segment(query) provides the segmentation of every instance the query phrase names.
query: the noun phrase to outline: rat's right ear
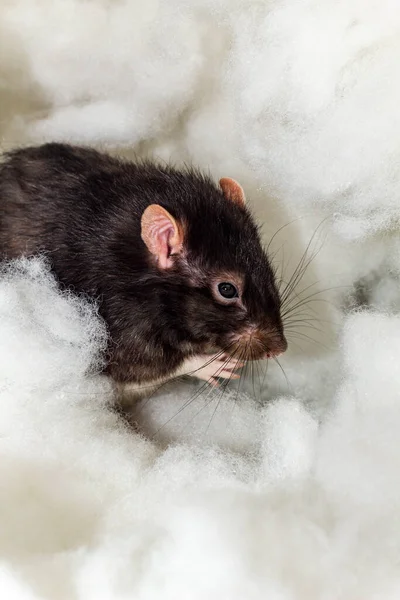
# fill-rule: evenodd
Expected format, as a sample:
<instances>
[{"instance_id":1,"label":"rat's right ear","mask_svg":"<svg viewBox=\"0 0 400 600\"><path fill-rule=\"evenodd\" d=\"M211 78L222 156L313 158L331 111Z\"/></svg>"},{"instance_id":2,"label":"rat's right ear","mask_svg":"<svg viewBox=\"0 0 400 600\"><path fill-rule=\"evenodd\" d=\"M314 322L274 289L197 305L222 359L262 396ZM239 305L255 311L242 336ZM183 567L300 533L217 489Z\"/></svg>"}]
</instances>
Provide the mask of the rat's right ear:
<instances>
[{"instance_id":1,"label":"rat's right ear","mask_svg":"<svg viewBox=\"0 0 400 600\"><path fill-rule=\"evenodd\" d=\"M221 188L226 199L233 202L242 207L244 207L246 202L244 191L240 184L233 179L229 178L222 178L219 182Z\"/></svg>"},{"instance_id":2,"label":"rat's right ear","mask_svg":"<svg viewBox=\"0 0 400 600\"><path fill-rule=\"evenodd\" d=\"M149 251L156 257L158 266L163 269L169 269L173 264L172 255L179 253L182 249L183 243L183 229L180 223L174 219L169 212L159 205L154 204L147 207L144 212L141 219L141 236Z\"/></svg>"}]
</instances>

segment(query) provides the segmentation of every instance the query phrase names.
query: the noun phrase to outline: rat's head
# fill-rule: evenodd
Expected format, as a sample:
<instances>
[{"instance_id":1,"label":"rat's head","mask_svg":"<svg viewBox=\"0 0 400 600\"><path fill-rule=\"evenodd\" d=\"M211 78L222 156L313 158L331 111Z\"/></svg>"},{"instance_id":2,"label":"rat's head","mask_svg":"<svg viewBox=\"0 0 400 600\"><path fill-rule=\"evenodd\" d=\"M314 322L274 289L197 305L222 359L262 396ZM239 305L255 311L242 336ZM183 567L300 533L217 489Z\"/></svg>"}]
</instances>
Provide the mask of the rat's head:
<instances>
[{"instance_id":1,"label":"rat's head","mask_svg":"<svg viewBox=\"0 0 400 600\"><path fill-rule=\"evenodd\" d=\"M175 299L174 311L179 313L180 325L186 329L188 341L193 345L209 344L241 359L252 360L277 356L286 351L287 343L284 335L280 309L281 303L272 268L260 241L258 230L246 206L244 193L240 185L232 179L221 179L219 188L203 176L191 173L189 178L183 185L181 198L166 207L159 204L153 204L147 207L142 216L142 237L163 280L167 281Z\"/></svg>"}]
</instances>

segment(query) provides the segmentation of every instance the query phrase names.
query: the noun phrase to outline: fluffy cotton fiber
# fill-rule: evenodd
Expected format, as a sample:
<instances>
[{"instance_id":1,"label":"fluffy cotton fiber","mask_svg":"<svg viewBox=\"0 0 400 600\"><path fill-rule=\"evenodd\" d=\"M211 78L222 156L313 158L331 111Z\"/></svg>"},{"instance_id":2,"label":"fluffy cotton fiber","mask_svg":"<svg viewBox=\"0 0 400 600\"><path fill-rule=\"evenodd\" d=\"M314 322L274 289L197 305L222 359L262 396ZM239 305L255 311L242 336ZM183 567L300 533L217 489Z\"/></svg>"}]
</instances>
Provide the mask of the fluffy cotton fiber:
<instances>
[{"instance_id":1,"label":"fluffy cotton fiber","mask_svg":"<svg viewBox=\"0 0 400 600\"><path fill-rule=\"evenodd\" d=\"M397 394L400 376L394 357L399 355L400 318L360 313L347 320L343 342L342 382L337 394L334 411L320 425L296 398L282 398L263 408L248 399L226 398L219 414L220 426L204 435L169 444L165 433L164 447L128 429L112 409L110 384L98 374L99 352L104 342L104 328L93 309L57 291L42 262L20 262L3 270L0 287L0 358L3 370L0 397L1 480L0 517L2 560L0 587L4 598L150 599L159 597L175 599L308 598L396 598L400 590L400 530L396 516L400 507L398 435L400 416ZM165 396L163 400L174 411L187 400L183 391ZM231 437L223 432L222 419L236 410ZM199 410L196 427L204 432L210 416ZM144 412L143 421L154 430L151 412ZM204 398L198 398L196 409L201 409Z\"/></svg>"},{"instance_id":2,"label":"fluffy cotton fiber","mask_svg":"<svg viewBox=\"0 0 400 600\"><path fill-rule=\"evenodd\" d=\"M93 144L128 156L152 154L174 162L193 161L216 176L235 176L243 185L252 208L263 223L266 242L284 225L271 244L283 289L312 237L306 258L313 257L287 308L315 293L287 325L291 350L279 366L271 365L260 391L249 382L225 395L202 395L180 412L195 390L189 383L167 388L154 400L140 404L136 412L143 434L133 432L114 411L111 385L100 373L106 333L95 308L59 292L43 261L20 262L0 268L0 597L15 600L153 600L157 598L181 600L337 600L397 600L400 596L399 462L400 390L399 195L399 90L398 77L400 15L396 0L315 0L260 2L253 0L100 1L2 0L0 8L0 136L2 149L51 139ZM348 307L364 305L368 309L351 314Z\"/></svg>"}]
</instances>

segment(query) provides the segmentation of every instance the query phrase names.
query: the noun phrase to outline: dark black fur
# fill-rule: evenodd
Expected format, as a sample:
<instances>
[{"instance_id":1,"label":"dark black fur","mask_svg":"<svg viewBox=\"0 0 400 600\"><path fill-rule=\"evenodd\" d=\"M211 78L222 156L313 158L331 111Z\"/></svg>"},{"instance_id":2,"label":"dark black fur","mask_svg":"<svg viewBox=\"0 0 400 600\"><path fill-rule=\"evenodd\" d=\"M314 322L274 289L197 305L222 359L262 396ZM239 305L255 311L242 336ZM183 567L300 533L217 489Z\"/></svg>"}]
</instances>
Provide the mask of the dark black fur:
<instances>
[{"instance_id":1,"label":"dark black fur","mask_svg":"<svg viewBox=\"0 0 400 600\"><path fill-rule=\"evenodd\" d=\"M118 381L149 381L173 372L187 356L201 352L210 346L225 348L229 334L249 323L256 323L273 331L282 342L282 327L279 310L280 304L271 267L261 246L257 229L248 211L225 199L220 189L207 177L193 170L183 171L150 163L132 164L89 149L54 143L10 152L0 167L0 255L10 258L44 252L50 256L53 271L62 285L96 299L110 332L110 359L107 370ZM184 265L178 258L171 272L160 271L153 263L141 238L140 219L148 204L160 204L185 225L187 258ZM243 274L245 281L243 300L247 311L221 305L214 300L208 285L211 274L227 270Z\"/></svg>"}]
</instances>

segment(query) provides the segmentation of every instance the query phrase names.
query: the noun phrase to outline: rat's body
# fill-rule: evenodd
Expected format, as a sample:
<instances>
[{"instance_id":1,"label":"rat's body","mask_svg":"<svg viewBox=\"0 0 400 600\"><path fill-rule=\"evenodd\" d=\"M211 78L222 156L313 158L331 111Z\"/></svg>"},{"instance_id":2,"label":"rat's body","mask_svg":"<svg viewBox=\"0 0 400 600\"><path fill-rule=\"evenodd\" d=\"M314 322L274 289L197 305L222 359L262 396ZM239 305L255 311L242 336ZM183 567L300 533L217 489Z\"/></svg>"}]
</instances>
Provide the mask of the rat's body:
<instances>
[{"instance_id":1,"label":"rat's body","mask_svg":"<svg viewBox=\"0 0 400 600\"><path fill-rule=\"evenodd\" d=\"M241 360L276 354L286 349L279 311L280 304L271 268L261 246L256 226L244 205L240 187L231 180L221 180L222 190L208 178L194 171L182 171L149 163L124 162L93 150L60 144L48 144L20 150L8 154L0 168L0 256L9 259L41 253L49 255L53 271L62 286L95 299L111 334L107 372L118 382L144 385L190 370L210 348L227 353ZM220 366L222 377L233 370L231 361L223 367L222 362L212 368L214 373ZM228 296L234 288L239 294L233 298ZM210 377L208 369L202 376Z\"/></svg>"}]
</instances>

